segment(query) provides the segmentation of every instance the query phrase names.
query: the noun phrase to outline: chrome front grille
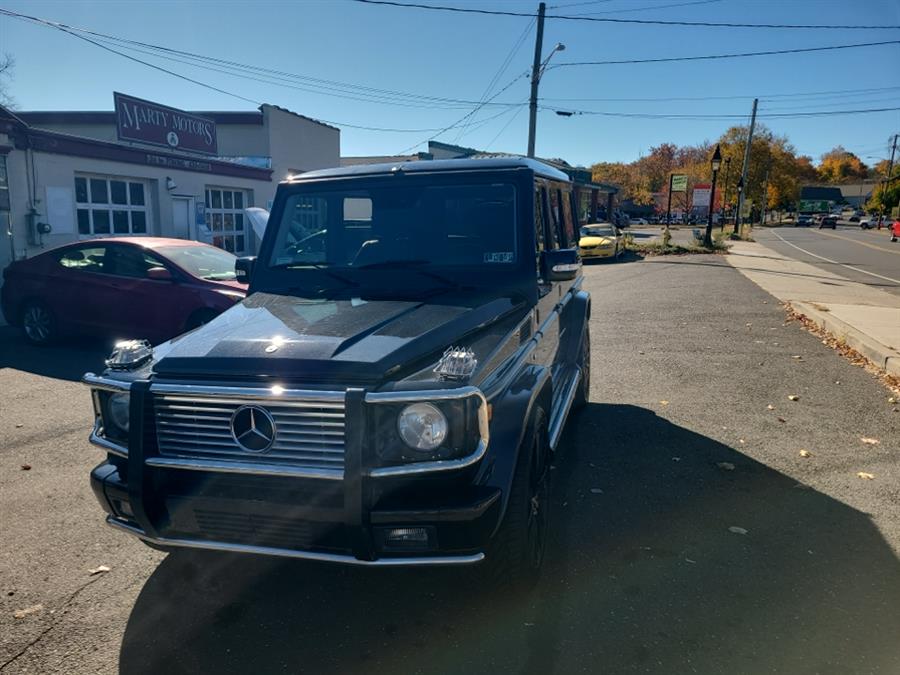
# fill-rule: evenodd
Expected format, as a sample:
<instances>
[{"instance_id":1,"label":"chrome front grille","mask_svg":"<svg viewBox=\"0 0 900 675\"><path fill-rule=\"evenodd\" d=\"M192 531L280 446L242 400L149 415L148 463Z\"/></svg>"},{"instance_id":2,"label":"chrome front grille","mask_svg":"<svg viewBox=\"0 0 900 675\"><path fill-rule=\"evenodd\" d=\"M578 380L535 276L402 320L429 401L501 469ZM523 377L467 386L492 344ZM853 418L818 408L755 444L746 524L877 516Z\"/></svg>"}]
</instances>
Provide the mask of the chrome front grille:
<instances>
[{"instance_id":1,"label":"chrome front grille","mask_svg":"<svg viewBox=\"0 0 900 675\"><path fill-rule=\"evenodd\" d=\"M342 472L344 467L345 415L344 396L342 392L311 392L281 391L277 397L267 390L245 390L233 389L223 394L210 393L194 394L167 391L153 393L154 413L159 455L172 460L168 465L177 466L176 460L200 460L224 468L223 463L265 465L288 469L308 469ZM232 433L231 420L236 410L245 405L252 405L263 409L271 415L275 425L274 440L270 448L262 452L250 452L240 446Z\"/></svg>"}]
</instances>

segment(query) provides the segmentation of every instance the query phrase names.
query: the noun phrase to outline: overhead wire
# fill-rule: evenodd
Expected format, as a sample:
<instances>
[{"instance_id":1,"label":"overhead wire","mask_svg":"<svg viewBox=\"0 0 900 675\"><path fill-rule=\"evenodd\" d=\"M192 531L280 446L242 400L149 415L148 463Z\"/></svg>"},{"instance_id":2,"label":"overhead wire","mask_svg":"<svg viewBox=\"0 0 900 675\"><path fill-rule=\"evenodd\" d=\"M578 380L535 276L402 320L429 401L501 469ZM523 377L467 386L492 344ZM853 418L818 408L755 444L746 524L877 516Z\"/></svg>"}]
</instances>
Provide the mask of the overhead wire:
<instances>
[{"instance_id":1,"label":"overhead wire","mask_svg":"<svg viewBox=\"0 0 900 675\"><path fill-rule=\"evenodd\" d=\"M637 7L625 9L610 10L602 12L589 12L577 16L594 16L610 14L625 13L647 11L658 9L675 8L697 5L711 4L724 1L722 0L690 0L692 1L642 7Z\"/></svg>"},{"instance_id":2,"label":"overhead wire","mask_svg":"<svg viewBox=\"0 0 900 675\"><path fill-rule=\"evenodd\" d=\"M900 40L891 40L889 41L836 45L778 50L709 55L615 60L567 62L553 64L547 67L551 69L582 66L619 65L710 60L714 60L803 53L839 50L900 44Z\"/></svg>"},{"instance_id":3,"label":"overhead wire","mask_svg":"<svg viewBox=\"0 0 900 675\"><path fill-rule=\"evenodd\" d=\"M554 15L545 14L545 19L610 23L685 26L743 28L784 29L860 30L887 30L900 29L900 25L863 25L831 24L827 25L817 24L779 24L696 21L645 19L629 19L605 17ZM400 8L487 15L518 17L535 17L534 13L503 10L490 10L481 8L449 6L402 2L395 0L352 0L359 3Z\"/></svg>"}]
</instances>

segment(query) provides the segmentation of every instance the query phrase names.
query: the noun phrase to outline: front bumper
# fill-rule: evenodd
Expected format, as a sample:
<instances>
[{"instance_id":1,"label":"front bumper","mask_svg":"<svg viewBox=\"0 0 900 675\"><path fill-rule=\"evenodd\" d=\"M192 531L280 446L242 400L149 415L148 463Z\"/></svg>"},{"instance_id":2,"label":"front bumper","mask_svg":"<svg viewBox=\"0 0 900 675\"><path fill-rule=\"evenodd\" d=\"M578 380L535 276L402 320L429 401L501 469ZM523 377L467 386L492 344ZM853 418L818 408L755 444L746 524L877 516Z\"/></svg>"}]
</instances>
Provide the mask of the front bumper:
<instances>
[{"instance_id":1,"label":"front bumper","mask_svg":"<svg viewBox=\"0 0 900 675\"><path fill-rule=\"evenodd\" d=\"M352 422L365 417L357 406L365 405L364 395L347 395L347 443L344 472L338 479L303 475L261 475L250 472L235 473L210 467L165 464L156 453L149 383L137 382L131 387L132 423L127 454L108 448L109 459L91 472L91 484L110 525L156 546L211 549L360 565L458 565L478 562L501 517L501 489L478 481L481 461L446 465L433 472L414 472L406 475L378 474L365 460L363 427ZM417 532L417 540L398 540L397 532Z\"/></svg>"},{"instance_id":2,"label":"front bumper","mask_svg":"<svg viewBox=\"0 0 900 675\"><path fill-rule=\"evenodd\" d=\"M599 248L580 249L580 254L582 258L591 258L614 257L615 253L615 247L607 248L609 249L597 247Z\"/></svg>"}]
</instances>

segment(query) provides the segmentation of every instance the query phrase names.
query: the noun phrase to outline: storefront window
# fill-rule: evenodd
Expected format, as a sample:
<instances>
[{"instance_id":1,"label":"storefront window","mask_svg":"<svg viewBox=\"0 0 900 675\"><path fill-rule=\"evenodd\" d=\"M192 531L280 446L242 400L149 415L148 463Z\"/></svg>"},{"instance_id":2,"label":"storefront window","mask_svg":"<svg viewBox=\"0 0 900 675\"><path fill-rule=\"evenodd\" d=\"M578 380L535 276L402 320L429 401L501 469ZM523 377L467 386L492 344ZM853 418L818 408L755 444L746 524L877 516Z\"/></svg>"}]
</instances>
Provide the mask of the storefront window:
<instances>
[{"instance_id":1,"label":"storefront window","mask_svg":"<svg viewBox=\"0 0 900 675\"><path fill-rule=\"evenodd\" d=\"M248 242L244 225L244 215L243 210L245 202L244 191L220 188L207 187L205 199L206 211L206 223L212 233L212 244L232 253L240 255L246 252Z\"/></svg>"},{"instance_id":2,"label":"storefront window","mask_svg":"<svg viewBox=\"0 0 900 675\"><path fill-rule=\"evenodd\" d=\"M79 234L84 236L116 234L121 235L138 235L147 234L147 208L145 200L145 187L143 183L125 179L89 176L75 176L75 190L77 221Z\"/></svg>"}]
</instances>

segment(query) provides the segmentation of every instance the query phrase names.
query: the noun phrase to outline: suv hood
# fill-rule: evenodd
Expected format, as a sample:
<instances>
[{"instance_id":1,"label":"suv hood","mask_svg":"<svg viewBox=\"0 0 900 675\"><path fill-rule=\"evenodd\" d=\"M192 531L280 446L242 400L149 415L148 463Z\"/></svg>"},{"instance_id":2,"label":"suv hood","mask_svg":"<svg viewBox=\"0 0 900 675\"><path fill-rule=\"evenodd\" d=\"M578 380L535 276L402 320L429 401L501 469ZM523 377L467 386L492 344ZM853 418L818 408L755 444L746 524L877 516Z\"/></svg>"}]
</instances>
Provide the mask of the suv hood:
<instances>
[{"instance_id":1,"label":"suv hood","mask_svg":"<svg viewBox=\"0 0 900 675\"><path fill-rule=\"evenodd\" d=\"M359 383L379 381L390 371L394 375L430 355L439 353L477 330L481 330L524 308L510 298L458 296L444 295L426 300L315 300L257 292L202 327L156 347L153 371L156 376L178 378L192 377L223 380L283 378L292 381Z\"/></svg>"}]
</instances>

